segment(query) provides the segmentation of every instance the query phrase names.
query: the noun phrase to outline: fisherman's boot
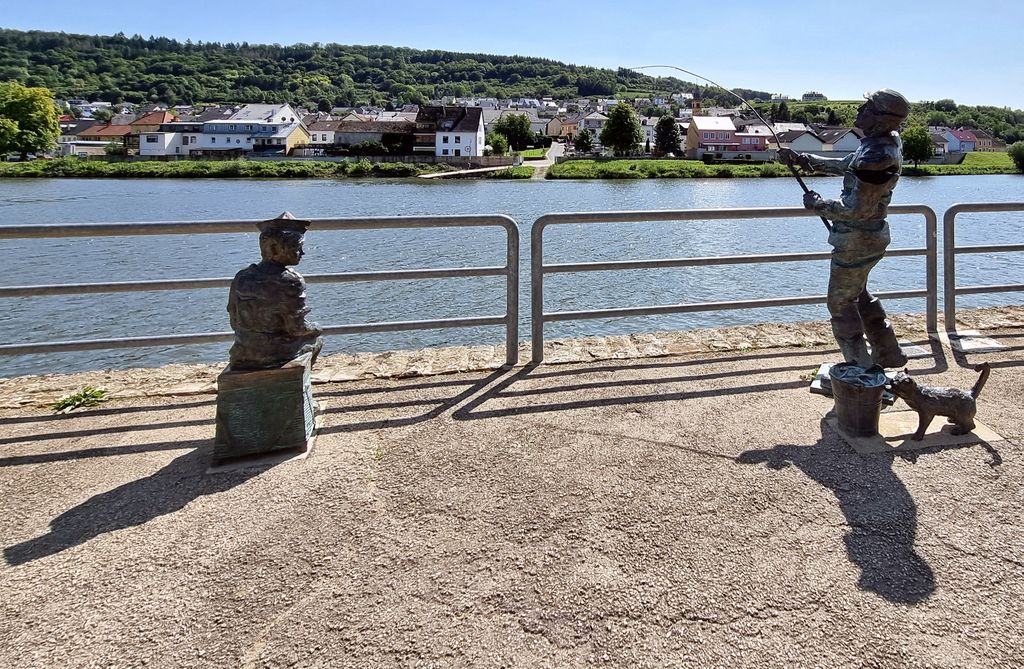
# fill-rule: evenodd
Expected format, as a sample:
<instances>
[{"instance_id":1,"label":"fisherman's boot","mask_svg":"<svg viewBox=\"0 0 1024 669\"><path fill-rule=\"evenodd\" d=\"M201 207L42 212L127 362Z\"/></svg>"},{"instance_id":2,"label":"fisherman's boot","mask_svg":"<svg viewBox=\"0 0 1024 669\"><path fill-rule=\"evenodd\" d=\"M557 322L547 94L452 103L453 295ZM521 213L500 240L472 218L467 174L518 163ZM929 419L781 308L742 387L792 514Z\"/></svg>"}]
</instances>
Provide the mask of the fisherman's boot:
<instances>
[{"instance_id":1,"label":"fisherman's boot","mask_svg":"<svg viewBox=\"0 0 1024 669\"><path fill-rule=\"evenodd\" d=\"M907 364L908 359L901 349L894 331L878 298L872 297L868 299L862 299L858 301L857 306L866 336L871 345L872 357L874 363L886 368L901 368Z\"/></svg>"},{"instance_id":2,"label":"fisherman's boot","mask_svg":"<svg viewBox=\"0 0 1024 669\"><path fill-rule=\"evenodd\" d=\"M833 333L846 362L853 363L865 368L872 366L873 362L872 357L868 350L866 341L863 334L863 326L855 304L851 303L845 307L840 315L831 317L831 324Z\"/></svg>"}]
</instances>

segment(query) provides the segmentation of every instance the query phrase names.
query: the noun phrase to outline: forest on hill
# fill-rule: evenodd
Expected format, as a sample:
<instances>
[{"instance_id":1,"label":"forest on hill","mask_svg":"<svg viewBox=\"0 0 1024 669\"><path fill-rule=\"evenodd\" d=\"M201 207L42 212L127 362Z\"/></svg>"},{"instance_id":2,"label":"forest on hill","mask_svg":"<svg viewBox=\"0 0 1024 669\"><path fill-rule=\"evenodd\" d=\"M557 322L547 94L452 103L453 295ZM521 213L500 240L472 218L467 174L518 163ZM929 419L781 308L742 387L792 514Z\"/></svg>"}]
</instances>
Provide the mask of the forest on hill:
<instances>
[{"instance_id":1,"label":"forest on hill","mask_svg":"<svg viewBox=\"0 0 1024 669\"><path fill-rule=\"evenodd\" d=\"M0 81L17 81L28 86L47 87L57 98L178 104L268 102L286 102L324 111L338 106L423 104L443 96L590 98L614 95L623 98L689 93L706 105L734 106L738 100L722 90L673 77L656 77L623 68L615 70L573 65L543 58L465 53L386 46L361 46L330 44L298 44L289 46L241 43L201 43L135 35L91 36L52 32L0 29ZM1024 139L1024 111L998 107L957 105L952 99L914 103L910 124L979 128L1008 143ZM752 102L771 119L851 125L858 101L790 102L787 110L771 104L769 92L738 88L732 91Z\"/></svg>"},{"instance_id":2,"label":"forest on hill","mask_svg":"<svg viewBox=\"0 0 1024 669\"><path fill-rule=\"evenodd\" d=\"M624 69L614 70L572 65L542 58L462 53L386 46L353 46L333 44L260 45L181 42L163 37L93 36L49 32L0 29L0 79L49 88L58 98L178 104L209 102L287 102L325 110L336 106L420 104L447 95L507 98L548 96L559 98L609 96L627 91L634 95L649 94L691 93L710 104L731 104L732 98L721 91L671 77L654 77ZM739 94L752 99L770 99L768 92L736 89Z\"/></svg>"}]
</instances>

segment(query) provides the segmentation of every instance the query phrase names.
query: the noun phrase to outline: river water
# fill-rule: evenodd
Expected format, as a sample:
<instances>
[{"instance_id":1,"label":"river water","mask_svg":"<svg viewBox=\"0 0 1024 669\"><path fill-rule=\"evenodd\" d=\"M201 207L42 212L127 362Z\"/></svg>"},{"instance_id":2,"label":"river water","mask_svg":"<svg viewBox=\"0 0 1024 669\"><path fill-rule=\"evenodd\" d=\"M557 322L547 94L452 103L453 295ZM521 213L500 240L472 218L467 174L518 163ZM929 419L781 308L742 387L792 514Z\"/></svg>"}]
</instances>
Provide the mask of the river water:
<instances>
[{"instance_id":1,"label":"river water","mask_svg":"<svg viewBox=\"0 0 1024 669\"><path fill-rule=\"evenodd\" d=\"M519 222L522 242L520 339L529 337L529 225L548 212L778 206L800 206L802 193L792 179L745 179L594 181L281 180L56 180L0 179L0 225L214 219L265 219L290 210L297 218L505 213ZM259 257L254 234L0 241L6 271L0 285L18 285L189 277L228 277ZM228 331L225 289L7 299L0 313L0 343ZM570 310L825 294L828 261L816 262L548 275L545 310ZM545 238L546 263L830 250L820 219L801 218L749 221L621 223L548 228ZM317 273L504 264L504 233L499 228L309 233L300 273ZM503 277L309 286L308 295L315 319L323 325L502 314L505 283ZM225 360L227 343L8 357L0 357L0 376ZM596 335L825 318L824 305L557 323L546 326L547 337ZM955 202L1019 201L1024 198L1024 175L902 178L893 204L927 204L939 214ZM382 350L458 344L504 343L503 328L488 327L329 337L325 352ZM1023 214L959 215L958 244L1019 243L1024 237ZM959 284L1022 282L1018 253L967 256L958 262ZM924 287L924 257L885 259L872 273L872 287L878 290ZM920 216L892 217L893 247L924 246L924 223ZM957 304L966 307L1020 302L1017 294L960 297ZM810 178L808 186L834 198L841 185L837 178ZM924 312L923 299L888 302L890 312Z\"/></svg>"}]
</instances>

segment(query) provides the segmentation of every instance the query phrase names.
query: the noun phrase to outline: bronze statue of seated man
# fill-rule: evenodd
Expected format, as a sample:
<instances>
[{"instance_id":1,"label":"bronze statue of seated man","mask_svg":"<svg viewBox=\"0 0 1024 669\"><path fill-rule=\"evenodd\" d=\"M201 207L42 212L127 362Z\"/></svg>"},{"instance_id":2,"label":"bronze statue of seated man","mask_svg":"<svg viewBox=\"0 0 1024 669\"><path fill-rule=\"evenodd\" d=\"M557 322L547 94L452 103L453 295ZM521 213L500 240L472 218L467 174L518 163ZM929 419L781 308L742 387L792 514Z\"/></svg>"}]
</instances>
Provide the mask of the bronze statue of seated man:
<instances>
[{"instance_id":1,"label":"bronze statue of seated man","mask_svg":"<svg viewBox=\"0 0 1024 669\"><path fill-rule=\"evenodd\" d=\"M304 234L309 224L286 213L279 217L259 224L260 234L259 239L262 261L238 272L231 284L227 308L236 339L229 352L231 370L258 370L279 367L307 353L312 353L311 366L323 345L321 328L308 318L309 309L306 305L305 283L301 275L288 268L299 263L303 255Z\"/></svg>"}]
</instances>

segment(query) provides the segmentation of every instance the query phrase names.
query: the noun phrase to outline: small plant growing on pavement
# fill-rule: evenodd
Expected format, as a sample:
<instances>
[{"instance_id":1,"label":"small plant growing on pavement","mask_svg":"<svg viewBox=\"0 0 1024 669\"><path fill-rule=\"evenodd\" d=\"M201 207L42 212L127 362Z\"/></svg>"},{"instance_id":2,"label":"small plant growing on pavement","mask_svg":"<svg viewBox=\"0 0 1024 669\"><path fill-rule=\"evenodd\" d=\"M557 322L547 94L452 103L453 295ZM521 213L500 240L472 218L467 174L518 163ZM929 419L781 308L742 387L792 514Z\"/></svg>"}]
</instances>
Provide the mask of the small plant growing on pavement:
<instances>
[{"instance_id":1,"label":"small plant growing on pavement","mask_svg":"<svg viewBox=\"0 0 1024 669\"><path fill-rule=\"evenodd\" d=\"M90 386L86 386L78 391L62 398L50 406L54 411L66 413L77 408L93 406L97 405L109 399L109 394L107 390Z\"/></svg>"}]
</instances>

